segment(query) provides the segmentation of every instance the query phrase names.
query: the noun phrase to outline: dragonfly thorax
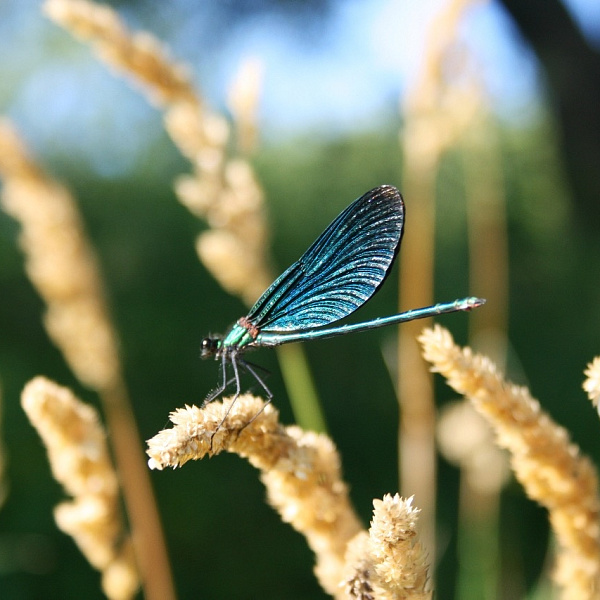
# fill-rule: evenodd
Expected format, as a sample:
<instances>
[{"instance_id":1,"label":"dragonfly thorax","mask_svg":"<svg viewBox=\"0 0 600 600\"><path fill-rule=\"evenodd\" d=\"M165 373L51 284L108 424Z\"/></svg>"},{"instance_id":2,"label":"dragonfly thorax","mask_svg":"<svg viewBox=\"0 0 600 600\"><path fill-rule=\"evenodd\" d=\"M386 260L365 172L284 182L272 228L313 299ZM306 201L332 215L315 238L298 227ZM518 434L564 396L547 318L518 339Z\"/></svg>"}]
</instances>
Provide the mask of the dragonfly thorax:
<instances>
[{"instance_id":1,"label":"dragonfly thorax","mask_svg":"<svg viewBox=\"0 0 600 600\"><path fill-rule=\"evenodd\" d=\"M223 340L222 344L223 348L234 349L240 349L252 345L255 341L259 333L259 329L250 322L246 317L241 317L227 334Z\"/></svg>"},{"instance_id":2,"label":"dragonfly thorax","mask_svg":"<svg viewBox=\"0 0 600 600\"><path fill-rule=\"evenodd\" d=\"M254 343L260 331L244 317L239 319L235 325L229 331L224 338L217 336L204 338L201 343L201 358L205 359L212 357L218 359L224 356L228 356L232 354L236 354Z\"/></svg>"}]
</instances>

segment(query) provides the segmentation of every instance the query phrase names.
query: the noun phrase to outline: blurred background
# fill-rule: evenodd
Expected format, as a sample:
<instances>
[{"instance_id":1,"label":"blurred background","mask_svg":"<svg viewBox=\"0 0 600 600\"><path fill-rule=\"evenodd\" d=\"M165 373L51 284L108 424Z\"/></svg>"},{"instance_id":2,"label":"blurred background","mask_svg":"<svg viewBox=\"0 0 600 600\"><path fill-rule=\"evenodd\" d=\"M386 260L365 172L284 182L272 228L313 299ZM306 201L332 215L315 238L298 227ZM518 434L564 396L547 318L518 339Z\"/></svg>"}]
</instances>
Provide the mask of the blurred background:
<instances>
[{"instance_id":1,"label":"blurred background","mask_svg":"<svg viewBox=\"0 0 600 600\"><path fill-rule=\"evenodd\" d=\"M472 90L476 106L465 135L447 134L428 173L436 193L434 300L487 294L473 282L473 215L494 195L501 215L498 231L502 291L483 308L501 312L496 324L506 376L530 391L596 463L600 457L597 416L581 388L584 368L600 351L600 3L593 0L539 0L463 3L436 88L424 85L433 48L445 34L439 23L449 4L441 0L331 0L246 2L134 0L110 3L132 30L147 30L168 46L171 56L187 65L201 97L211 109L234 121L228 95L243 64L252 58L258 87L257 140L246 156L264 193L272 271L277 274L295 260L348 203L372 187L389 182L404 192L407 209L405 244L409 243L419 177L409 153L430 133L446 126L435 115L452 113L453 89ZM194 238L207 227L177 201L172 182L191 168L165 132L161 111L64 30L48 20L35 0L1 0L0 5L0 109L18 129L37 161L73 191L101 266L121 351L124 373L143 440L166 426L169 412L186 404L199 404L218 379L218 364L199 361L199 342L205 334L223 332L248 309L240 299L225 292L195 255ZM16 221L0 211L0 381L3 399L0 432L6 463L2 477L6 495L0 514L0 586L3 598L102 598L97 574L53 522L52 509L65 495L50 473L44 449L18 403L23 385L36 374L46 375L97 406L97 397L78 382L42 327L43 302L25 275ZM264 502L264 490L253 468L234 455L221 455L177 470L151 473L179 598L325 598L312 572L313 557L304 540ZM392 328L304 345L329 432L340 452L355 508L367 526L374 499L399 490L396 379L394 360L397 333ZM436 579L437 599L547 597L548 524L545 511L526 499L520 486L510 479L499 493L498 561L485 597L460 558L460 470L441 455L438 462ZM264 349L251 358L270 371L269 383L284 424L294 420L275 353ZM386 285L355 320L397 313L398 267ZM468 332L470 315L450 315L439 319L461 343L477 343ZM451 391L436 379L436 404L440 409L454 399ZM412 126L427 116L429 128Z\"/></svg>"}]
</instances>

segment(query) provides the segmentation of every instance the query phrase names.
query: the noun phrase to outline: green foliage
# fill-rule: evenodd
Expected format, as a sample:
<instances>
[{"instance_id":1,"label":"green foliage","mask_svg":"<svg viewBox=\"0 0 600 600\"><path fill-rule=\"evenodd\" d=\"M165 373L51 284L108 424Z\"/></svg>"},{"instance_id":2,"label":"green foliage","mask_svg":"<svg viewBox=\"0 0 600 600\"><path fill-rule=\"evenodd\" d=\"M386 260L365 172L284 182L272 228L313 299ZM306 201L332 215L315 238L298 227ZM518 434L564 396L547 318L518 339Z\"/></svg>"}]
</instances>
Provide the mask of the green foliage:
<instances>
[{"instance_id":1,"label":"green foliage","mask_svg":"<svg viewBox=\"0 0 600 600\"><path fill-rule=\"evenodd\" d=\"M90 236L101 260L115 321L120 335L126 375L143 438L148 438L164 427L169 411L188 403L199 404L217 381L218 365L199 361L199 341L208 332L221 332L246 311L239 301L225 295L198 261L193 248L195 233L204 227L176 202L171 183L180 165L167 152L160 178L154 176L156 165L145 164L127 179L103 181L64 172L62 176L77 194ZM535 395L587 451L597 454L597 423L581 389L584 365L600 352L600 325L597 275L600 265L600 246L570 219L570 204L561 187L555 159L547 154L548 138L543 127L503 132L503 170L508 198L511 265L510 337L514 364L520 364ZM62 497L36 436L18 406L18 396L26 380L41 373L71 387L84 398L95 403L94 395L80 389L40 325L43 306L25 277L16 244L16 226L6 215L0 215L0 377L3 387L3 434L9 457L10 494L0 514L0 582L3 598L54 597L101 597L97 577L71 543L52 523L51 510ZM264 502L264 492L252 468L235 457L222 456L175 471L152 473L181 598L227 598L250 597L299 599L325 597L312 574L312 556L303 539L280 520ZM381 131L366 133L347 139L301 138L262 150L254 160L266 192L277 271L294 261L330 220L353 199L376 184L389 183L402 187L396 123ZM394 331L377 331L305 345L333 439L339 447L357 511L368 522L372 499L397 490L396 463L397 410L393 386L382 360L382 346L394 342ZM441 301L467 294L467 254L460 168L449 156L439 180L440 203L437 296ZM522 562L524 583L536 580L545 551L545 514L535 510L511 514L503 529L503 555L511 558L527 539L529 563ZM440 531L453 532L456 516L456 472L446 466L440 470ZM272 371L269 383L285 422L292 419L273 353L265 349L251 358ZM457 559L452 534L441 554L437 599L452 599L452 575ZM395 313L395 284L390 282L361 313L361 319ZM33 533L32 554L47 557L36 573L36 560L14 558ZM465 332L464 318L452 316L439 319L454 331ZM526 503L518 488L507 491L507 503ZM447 389L440 389L442 401L451 397ZM406 198L408 229L411 198Z\"/></svg>"}]
</instances>

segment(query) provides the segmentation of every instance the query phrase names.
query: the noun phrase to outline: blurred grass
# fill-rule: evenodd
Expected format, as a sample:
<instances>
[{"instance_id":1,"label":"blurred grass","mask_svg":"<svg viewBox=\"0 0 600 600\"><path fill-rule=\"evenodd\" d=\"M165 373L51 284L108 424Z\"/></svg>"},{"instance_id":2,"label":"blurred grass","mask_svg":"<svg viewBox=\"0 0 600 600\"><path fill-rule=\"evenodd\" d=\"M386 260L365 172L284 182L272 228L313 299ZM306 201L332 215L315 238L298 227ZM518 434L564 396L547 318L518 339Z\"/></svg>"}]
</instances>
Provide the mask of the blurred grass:
<instances>
[{"instance_id":1,"label":"blurred grass","mask_svg":"<svg viewBox=\"0 0 600 600\"><path fill-rule=\"evenodd\" d=\"M129 177L111 181L92 178L82 167L69 171L61 165L58 175L74 189L104 270L113 313L121 338L126 375L142 435L147 439L164 426L169 411L186 403L199 403L218 378L217 364L199 362L198 342L208 332L222 332L246 311L241 302L226 295L197 260L192 244L199 225L175 200L170 183L184 168L164 142L162 150ZM519 130L506 127L500 132L508 202L511 268L510 340L513 350L508 376L527 383L545 407L598 462L597 419L581 390L584 366L600 349L599 293L594 274L600 272L600 243L572 219L569 200L553 150L550 125L541 114L539 122ZM62 496L51 477L43 450L16 402L24 382L36 374L46 374L93 403L93 395L80 388L43 331L40 318L42 304L24 275L13 221L0 213L0 371L4 401L3 433L9 454L8 479L12 490L0 515L0 584L3 598L49 598L48 590L56 590L56 598L100 597L98 577L52 522L51 508ZM313 559L302 538L281 521L264 502L264 492L251 467L231 456L222 456L172 472L152 473L181 598L325 598L311 573ZM380 130L325 141L315 134L264 148L254 162L266 191L276 267L282 269L298 257L338 212L366 189L385 182L401 186L396 122ZM383 330L305 345L332 436L340 450L355 506L366 522L370 515L372 498L397 490L395 455L397 411L393 387L381 358L381 345L395 338L394 330ZM443 299L463 296L467 283L465 212L459 162L450 155L443 163L439 182L441 227L436 259L436 298ZM546 514L523 498L520 487L512 484L503 495L502 554L506 598L513 578L531 584L538 577L545 554ZM443 462L440 469L438 599L451 599L455 569L456 472ZM264 350L251 357L272 372L269 383L285 422L291 414L273 353ZM395 312L395 285L390 283L360 312L360 320ZM458 316L439 318L462 341L466 338L467 320ZM436 381L442 402L452 395ZM411 198L406 198L409 231Z\"/></svg>"}]
</instances>

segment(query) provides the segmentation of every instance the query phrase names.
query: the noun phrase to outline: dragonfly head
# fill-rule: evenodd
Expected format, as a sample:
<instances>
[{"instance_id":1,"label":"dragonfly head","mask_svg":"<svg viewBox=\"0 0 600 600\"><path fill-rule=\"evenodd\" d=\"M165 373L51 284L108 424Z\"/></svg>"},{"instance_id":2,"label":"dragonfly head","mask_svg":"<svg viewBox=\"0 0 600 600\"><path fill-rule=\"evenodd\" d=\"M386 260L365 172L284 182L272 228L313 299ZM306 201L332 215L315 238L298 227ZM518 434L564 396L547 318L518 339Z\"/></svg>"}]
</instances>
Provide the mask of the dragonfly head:
<instances>
[{"instance_id":1,"label":"dragonfly head","mask_svg":"<svg viewBox=\"0 0 600 600\"><path fill-rule=\"evenodd\" d=\"M220 351L222 346L222 340L217 337L207 337L202 340L201 345L201 358L204 359L215 356L218 357Z\"/></svg>"}]
</instances>

